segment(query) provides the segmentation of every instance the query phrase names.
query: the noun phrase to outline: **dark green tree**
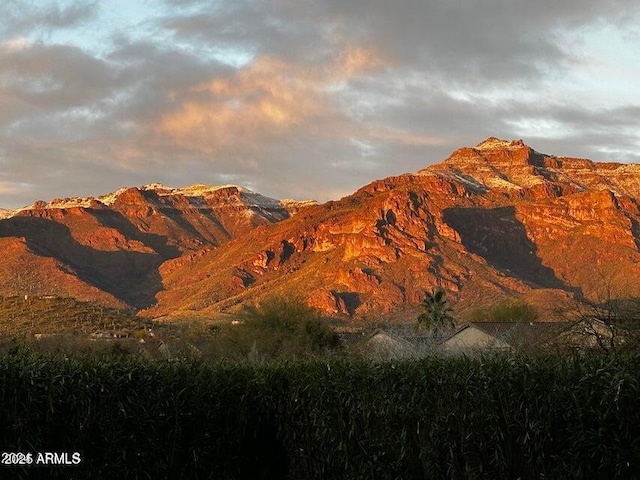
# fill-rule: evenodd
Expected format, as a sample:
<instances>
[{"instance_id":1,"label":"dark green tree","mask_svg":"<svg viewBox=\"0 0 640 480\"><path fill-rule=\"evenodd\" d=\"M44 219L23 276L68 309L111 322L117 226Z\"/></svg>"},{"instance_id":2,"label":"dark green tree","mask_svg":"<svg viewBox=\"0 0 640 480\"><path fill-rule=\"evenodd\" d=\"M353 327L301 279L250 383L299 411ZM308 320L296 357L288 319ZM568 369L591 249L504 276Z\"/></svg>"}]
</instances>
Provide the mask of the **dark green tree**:
<instances>
[{"instance_id":1,"label":"dark green tree","mask_svg":"<svg viewBox=\"0 0 640 480\"><path fill-rule=\"evenodd\" d=\"M322 316L319 311L305 304L303 300L294 296L273 296L263 300L259 305L246 307L239 317L241 324L228 330L230 340L244 351L253 351L266 358L285 357L304 357L338 349L339 345L339 339Z\"/></svg>"},{"instance_id":2,"label":"dark green tree","mask_svg":"<svg viewBox=\"0 0 640 480\"><path fill-rule=\"evenodd\" d=\"M421 304L424 310L418 317L418 323L420 327L430 330L434 337L442 337L454 328L454 319L451 313L451 307L446 298L446 292L440 288L434 288L431 293L427 292L425 298Z\"/></svg>"},{"instance_id":3,"label":"dark green tree","mask_svg":"<svg viewBox=\"0 0 640 480\"><path fill-rule=\"evenodd\" d=\"M505 300L494 305L487 309L480 311L479 318L492 322L534 322L538 320L538 310L532 305L522 300Z\"/></svg>"}]
</instances>

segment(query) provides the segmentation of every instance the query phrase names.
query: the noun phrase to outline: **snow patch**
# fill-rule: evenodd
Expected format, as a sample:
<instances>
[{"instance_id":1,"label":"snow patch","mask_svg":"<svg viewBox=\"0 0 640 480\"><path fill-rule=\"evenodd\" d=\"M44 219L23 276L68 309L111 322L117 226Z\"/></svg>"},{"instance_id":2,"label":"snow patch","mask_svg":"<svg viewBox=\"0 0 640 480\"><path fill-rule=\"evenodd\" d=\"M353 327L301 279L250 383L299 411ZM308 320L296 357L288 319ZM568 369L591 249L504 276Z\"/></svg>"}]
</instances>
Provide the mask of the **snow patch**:
<instances>
[{"instance_id":1,"label":"snow patch","mask_svg":"<svg viewBox=\"0 0 640 480\"><path fill-rule=\"evenodd\" d=\"M142 191L152 191L161 197L176 195L182 195L188 198L190 204L197 208L211 208L206 199L214 195L219 191L225 189L237 189L240 198L235 202L230 200L227 204L254 208L258 210L277 210L292 206L304 206L316 204L317 202L310 200L300 202L293 200L279 200L262 195L244 187L232 184L215 186L200 184L196 184L185 187L175 188L159 183L150 183L136 188ZM38 202L17 210L8 210L0 209L0 219L11 217L20 211L41 208L51 209L55 208L90 207L97 201L108 206L112 205L118 197L132 187L123 187L113 192L97 197L79 197L60 199L55 199L48 203Z\"/></svg>"},{"instance_id":2,"label":"snow patch","mask_svg":"<svg viewBox=\"0 0 640 480\"><path fill-rule=\"evenodd\" d=\"M91 205L91 201L96 200L92 197L85 198L81 197L75 197L73 198L55 199L48 203L45 208L63 208L84 207L88 207Z\"/></svg>"},{"instance_id":3,"label":"snow patch","mask_svg":"<svg viewBox=\"0 0 640 480\"><path fill-rule=\"evenodd\" d=\"M279 202L285 207L296 207L301 208L318 205L318 202L315 200L309 200L299 201L292 199L283 199Z\"/></svg>"},{"instance_id":4,"label":"snow patch","mask_svg":"<svg viewBox=\"0 0 640 480\"><path fill-rule=\"evenodd\" d=\"M475 179L469 175L452 171L436 171L435 174L440 177L452 181L456 182L461 183L471 188L485 193L488 189L486 185L480 183Z\"/></svg>"},{"instance_id":5,"label":"snow patch","mask_svg":"<svg viewBox=\"0 0 640 480\"><path fill-rule=\"evenodd\" d=\"M0 220L10 218L16 214L18 210L14 210L0 209Z\"/></svg>"},{"instance_id":6,"label":"snow patch","mask_svg":"<svg viewBox=\"0 0 640 480\"><path fill-rule=\"evenodd\" d=\"M99 196L98 199L101 202L106 205L112 205L118 197L128 189L127 187L123 187L116 191L106 195Z\"/></svg>"},{"instance_id":7,"label":"snow patch","mask_svg":"<svg viewBox=\"0 0 640 480\"><path fill-rule=\"evenodd\" d=\"M217 186L213 186L201 184L195 184L190 186L179 188L168 187L160 184L151 184L142 188L150 190L153 189L159 196L176 195L183 195L191 199L196 201L191 203L201 203L202 206L206 206L204 199L215 194L219 191L225 189L236 189L240 194L241 199L245 201L240 204L245 204L250 207L265 208L272 209L281 207L281 201L260 194L241 186L230 184Z\"/></svg>"},{"instance_id":8,"label":"snow patch","mask_svg":"<svg viewBox=\"0 0 640 480\"><path fill-rule=\"evenodd\" d=\"M75 197L71 198L66 198L62 199L56 198L49 202L37 201L32 204L13 211L12 216L20 212L37 209L63 209L80 207L85 208L91 207L92 203L97 200L93 197Z\"/></svg>"},{"instance_id":9,"label":"snow patch","mask_svg":"<svg viewBox=\"0 0 640 480\"><path fill-rule=\"evenodd\" d=\"M511 141L499 139L495 137L490 137L482 142L478 144L475 148L478 150L496 150L501 149L514 150L522 148L526 146L522 140L515 140Z\"/></svg>"},{"instance_id":10,"label":"snow patch","mask_svg":"<svg viewBox=\"0 0 640 480\"><path fill-rule=\"evenodd\" d=\"M275 208L281 208L281 204L280 200L275 199L268 197L262 195L248 190L243 192L243 196L248 202L249 206L253 206L272 209Z\"/></svg>"},{"instance_id":11,"label":"snow patch","mask_svg":"<svg viewBox=\"0 0 640 480\"><path fill-rule=\"evenodd\" d=\"M173 190L173 188L160 183L155 182L153 183L147 184L140 187L140 190L146 190L144 191L151 190L161 191L164 190Z\"/></svg>"}]
</instances>

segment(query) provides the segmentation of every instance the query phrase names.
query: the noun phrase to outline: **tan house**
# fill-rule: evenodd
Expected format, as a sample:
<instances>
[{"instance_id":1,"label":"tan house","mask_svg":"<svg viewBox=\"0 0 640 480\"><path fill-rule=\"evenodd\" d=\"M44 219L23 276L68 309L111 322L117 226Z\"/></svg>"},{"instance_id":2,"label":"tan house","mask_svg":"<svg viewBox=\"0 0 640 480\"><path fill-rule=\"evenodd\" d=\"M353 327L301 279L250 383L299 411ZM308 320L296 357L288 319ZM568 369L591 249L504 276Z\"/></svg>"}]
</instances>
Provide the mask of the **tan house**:
<instances>
[{"instance_id":1,"label":"tan house","mask_svg":"<svg viewBox=\"0 0 640 480\"><path fill-rule=\"evenodd\" d=\"M631 332L626 329L628 322L638 322L638 320L632 319L625 322L612 321L608 323L597 319L589 318L585 318L572 323L571 327L561 332L554 344L573 350L593 350L603 352L607 352L612 351L616 348L622 346L629 338L633 336Z\"/></svg>"},{"instance_id":2,"label":"tan house","mask_svg":"<svg viewBox=\"0 0 640 480\"><path fill-rule=\"evenodd\" d=\"M610 341L611 333L602 322L581 320L573 322L471 322L464 325L439 344L433 337L411 334L408 329L404 333L392 332L378 328L367 336L361 332L340 333L340 338L345 348L376 360L414 358L437 352L444 354L471 354L485 352L523 353L543 350L551 352L557 351L598 349L600 341L606 343Z\"/></svg>"},{"instance_id":3,"label":"tan house","mask_svg":"<svg viewBox=\"0 0 640 480\"><path fill-rule=\"evenodd\" d=\"M461 327L441 344L441 350L448 354L480 352L484 351L507 352L522 352L542 346L558 338L561 333L571 328L572 324L568 322L470 322Z\"/></svg>"},{"instance_id":4,"label":"tan house","mask_svg":"<svg viewBox=\"0 0 640 480\"><path fill-rule=\"evenodd\" d=\"M365 355L370 358L377 359L396 359L420 356L432 345L433 341L431 337L421 336L401 336L385 330L377 329L361 341L358 345L358 349Z\"/></svg>"}]
</instances>

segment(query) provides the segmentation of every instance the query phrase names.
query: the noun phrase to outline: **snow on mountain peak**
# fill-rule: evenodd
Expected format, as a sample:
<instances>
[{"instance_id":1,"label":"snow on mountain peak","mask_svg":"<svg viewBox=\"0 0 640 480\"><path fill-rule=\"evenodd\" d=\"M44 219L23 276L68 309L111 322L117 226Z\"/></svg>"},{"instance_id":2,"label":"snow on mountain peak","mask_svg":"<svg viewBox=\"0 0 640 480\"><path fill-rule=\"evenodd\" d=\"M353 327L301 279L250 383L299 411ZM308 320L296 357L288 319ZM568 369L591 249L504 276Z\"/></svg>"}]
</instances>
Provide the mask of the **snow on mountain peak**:
<instances>
[{"instance_id":1,"label":"snow on mountain peak","mask_svg":"<svg viewBox=\"0 0 640 480\"><path fill-rule=\"evenodd\" d=\"M16 212L15 210L0 209L0 220L12 217Z\"/></svg>"},{"instance_id":2,"label":"snow on mountain peak","mask_svg":"<svg viewBox=\"0 0 640 480\"><path fill-rule=\"evenodd\" d=\"M171 187L157 182L133 188L142 191L151 191L162 198L173 195L182 195L189 198L193 205L207 207L207 198L212 197L222 190L227 189L231 191L224 196L226 203L236 203L250 208L271 210L285 208L285 209L298 208L317 203L310 200L299 202L292 200L280 200L262 195L244 187L232 184L214 186L202 184L195 184L184 187ZM16 210L10 210L0 209L0 219L10 218L20 211L39 209L59 209L79 207L90 208L100 204L107 206L112 206L120 196L133 187L122 187L116 191L96 197L90 197L56 198L49 202L40 201ZM234 201L235 193L239 194Z\"/></svg>"},{"instance_id":3,"label":"snow on mountain peak","mask_svg":"<svg viewBox=\"0 0 640 480\"><path fill-rule=\"evenodd\" d=\"M169 187L161 183L155 182L153 183L147 184L140 187L139 186L140 190L170 190L174 190L173 187Z\"/></svg>"},{"instance_id":4,"label":"snow on mountain peak","mask_svg":"<svg viewBox=\"0 0 640 480\"><path fill-rule=\"evenodd\" d=\"M489 137L475 147L478 150L490 150L503 149L512 150L521 148L526 146L522 140L515 140L511 141L500 139L496 137Z\"/></svg>"}]
</instances>

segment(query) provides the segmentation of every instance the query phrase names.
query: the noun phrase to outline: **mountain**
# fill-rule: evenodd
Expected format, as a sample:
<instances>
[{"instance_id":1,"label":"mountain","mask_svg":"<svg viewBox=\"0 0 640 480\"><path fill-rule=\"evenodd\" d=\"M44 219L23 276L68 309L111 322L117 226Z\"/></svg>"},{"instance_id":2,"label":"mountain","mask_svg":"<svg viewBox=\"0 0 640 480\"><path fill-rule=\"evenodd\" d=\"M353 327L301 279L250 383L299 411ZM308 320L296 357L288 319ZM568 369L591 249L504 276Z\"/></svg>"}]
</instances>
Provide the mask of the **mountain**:
<instances>
[{"instance_id":1,"label":"mountain","mask_svg":"<svg viewBox=\"0 0 640 480\"><path fill-rule=\"evenodd\" d=\"M0 295L53 294L97 301L105 305L134 307L144 316L199 317L231 312L270 295L296 295L327 313L355 319L413 317L426 291L442 286L459 313L505 298L518 297L548 307L579 294L590 298L640 296L640 165L591 161L539 153L519 140L507 141L492 137L473 147L457 149L445 160L414 173L378 180L341 199L323 204L274 200L237 186L172 188L157 184L125 189L96 198L55 199L3 214L0 224Z\"/></svg>"},{"instance_id":2,"label":"mountain","mask_svg":"<svg viewBox=\"0 0 640 480\"><path fill-rule=\"evenodd\" d=\"M157 295L157 305L142 313L149 315L211 315L232 310L270 294L298 295L328 313L363 318L371 317L413 315L426 290L438 286L445 289L460 311L505 297L519 296L539 304L551 305L579 293L595 299L613 285L615 296L640 296L640 166L552 156L539 153L520 141L506 141L491 137L473 148L460 148L445 160L418 172L376 181L339 201L313 206L282 222L258 228L214 250L201 251L165 262L158 270L164 287Z\"/></svg>"},{"instance_id":3,"label":"mountain","mask_svg":"<svg viewBox=\"0 0 640 480\"><path fill-rule=\"evenodd\" d=\"M53 294L97 301L107 305L139 308L155 303L155 293L162 287L157 268L166 260L206 248L214 248L248 232L258 226L280 221L306 206L310 202L279 201L233 185L218 187L195 185L185 188L171 188L156 183L137 188L124 188L102 197L54 199L50 202L39 201L25 208L6 213L0 223L0 254L6 260L0 270L0 295Z\"/></svg>"}]
</instances>

